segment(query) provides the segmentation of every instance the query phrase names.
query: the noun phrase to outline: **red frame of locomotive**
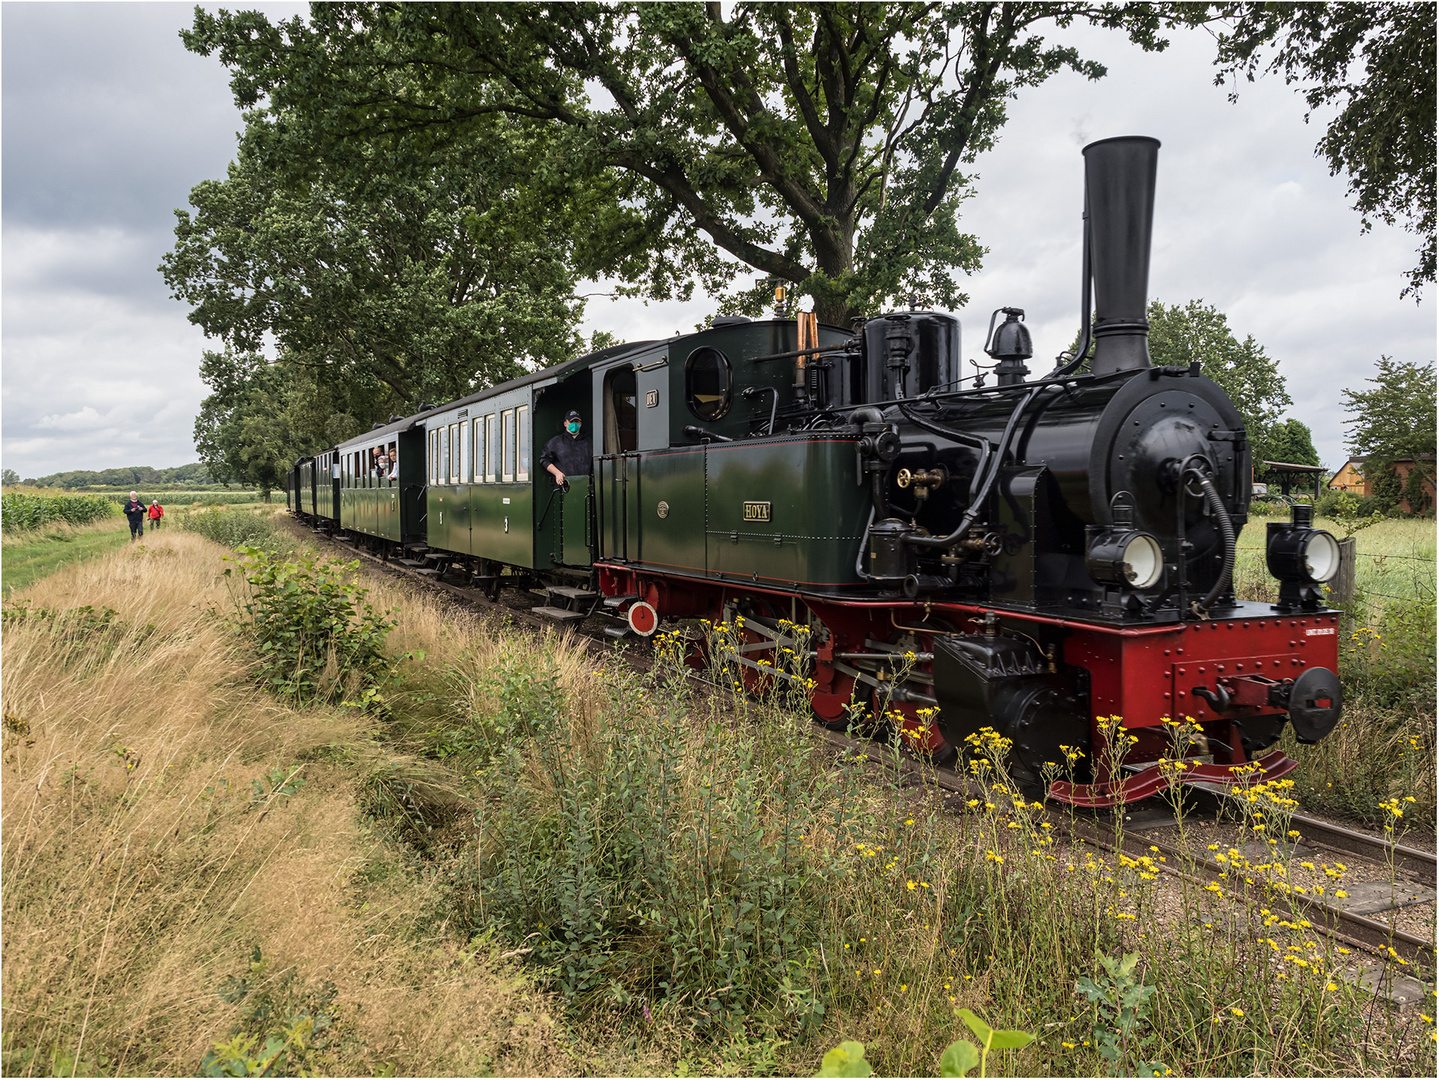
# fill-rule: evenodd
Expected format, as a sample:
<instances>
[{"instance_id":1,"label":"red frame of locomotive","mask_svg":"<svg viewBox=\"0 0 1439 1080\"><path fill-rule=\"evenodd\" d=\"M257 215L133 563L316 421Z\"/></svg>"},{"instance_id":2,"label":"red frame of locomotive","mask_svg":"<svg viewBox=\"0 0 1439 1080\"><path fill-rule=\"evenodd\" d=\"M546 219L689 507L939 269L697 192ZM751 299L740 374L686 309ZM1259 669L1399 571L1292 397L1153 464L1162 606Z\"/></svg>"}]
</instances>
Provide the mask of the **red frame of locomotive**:
<instances>
[{"instance_id":1,"label":"red frame of locomotive","mask_svg":"<svg viewBox=\"0 0 1439 1080\"><path fill-rule=\"evenodd\" d=\"M949 633L948 628L918 626L933 614L976 631L996 615L1012 626L1039 625L1066 630L1060 662L1089 672L1091 741L1097 772L1094 785L1052 785L1063 800L1100 807L1144 797L1170 785L1153 767L1124 780L1107 774L1100 717L1120 716L1123 728L1139 740L1126 757L1149 762L1163 755L1169 745L1164 720L1189 718L1200 723L1213 741L1214 766L1189 766L1187 778L1227 784L1237 780L1230 767L1247 761L1235 715L1216 715L1209 702L1193 693L1197 685L1227 685L1239 717L1283 714L1286 709L1268 704L1262 692L1265 682L1292 679L1308 667L1338 668L1338 612L1326 611L1300 614L1254 611L1259 605L1248 605L1241 616L1155 626L1115 626L964 603L891 600L847 600L638 571L622 564L600 562L595 565L600 591L607 596L636 596L660 617L720 620L726 601L750 597L804 605L829 628L829 640L817 646L812 704L821 720L838 721L850 700L863 700L855 680L833 668L835 653L864 650L866 639L887 640L897 630L915 634L921 649L929 645L924 635ZM936 728L922 720L912 703L893 702L889 711L899 713L906 743L918 751L934 751L945 745ZM1276 750L1255 762L1258 779L1278 778L1296 767L1296 762Z\"/></svg>"}]
</instances>

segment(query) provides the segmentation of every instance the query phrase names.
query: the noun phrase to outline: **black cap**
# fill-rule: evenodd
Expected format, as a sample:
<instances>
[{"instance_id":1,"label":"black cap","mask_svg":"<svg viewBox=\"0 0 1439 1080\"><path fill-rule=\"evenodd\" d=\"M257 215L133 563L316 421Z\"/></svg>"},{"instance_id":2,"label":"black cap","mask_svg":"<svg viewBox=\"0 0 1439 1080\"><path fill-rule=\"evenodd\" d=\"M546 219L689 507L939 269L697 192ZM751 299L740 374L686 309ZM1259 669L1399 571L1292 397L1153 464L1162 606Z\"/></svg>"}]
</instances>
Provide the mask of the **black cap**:
<instances>
[{"instance_id":1,"label":"black cap","mask_svg":"<svg viewBox=\"0 0 1439 1080\"><path fill-rule=\"evenodd\" d=\"M582 420L582 416L578 411L570 410L564 417L566 423L572 420Z\"/></svg>"}]
</instances>

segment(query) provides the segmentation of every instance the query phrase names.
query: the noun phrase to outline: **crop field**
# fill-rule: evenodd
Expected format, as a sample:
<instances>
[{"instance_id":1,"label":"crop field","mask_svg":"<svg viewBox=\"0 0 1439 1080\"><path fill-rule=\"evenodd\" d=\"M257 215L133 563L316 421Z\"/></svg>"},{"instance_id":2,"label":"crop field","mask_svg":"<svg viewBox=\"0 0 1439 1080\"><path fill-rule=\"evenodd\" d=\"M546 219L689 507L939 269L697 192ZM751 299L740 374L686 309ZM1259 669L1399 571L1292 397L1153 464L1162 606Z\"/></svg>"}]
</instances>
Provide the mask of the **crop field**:
<instances>
[{"instance_id":1,"label":"crop field","mask_svg":"<svg viewBox=\"0 0 1439 1080\"><path fill-rule=\"evenodd\" d=\"M95 495L47 494L15 491L0 495L0 531L10 534L34 530L51 524L85 525L119 514L119 507L110 499Z\"/></svg>"},{"instance_id":2,"label":"crop field","mask_svg":"<svg viewBox=\"0 0 1439 1080\"><path fill-rule=\"evenodd\" d=\"M813 1075L827 1049L857 1039L881 1075L936 1075L943 1048L963 1034L956 1008L1037 1039L989 1057L990 1075L1434 1075L1434 1007L1391 1008L1354 983L1352 956L1247 906L1233 926L1265 925L1263 935L1218 932L1230 910L1206 889L1161 899L1152 865L1056 844L980 742L974 761L990 795L953 814L935 790L883 780L864 755L834 756L796 701L698 691L662 641L649 675L560 633L536 637L310 551L264 515L223 509L103 557L66 567L4 601L5 700L0 746L4 947L0 1066L9 1074Z\"/></svg>"}]
</instances>

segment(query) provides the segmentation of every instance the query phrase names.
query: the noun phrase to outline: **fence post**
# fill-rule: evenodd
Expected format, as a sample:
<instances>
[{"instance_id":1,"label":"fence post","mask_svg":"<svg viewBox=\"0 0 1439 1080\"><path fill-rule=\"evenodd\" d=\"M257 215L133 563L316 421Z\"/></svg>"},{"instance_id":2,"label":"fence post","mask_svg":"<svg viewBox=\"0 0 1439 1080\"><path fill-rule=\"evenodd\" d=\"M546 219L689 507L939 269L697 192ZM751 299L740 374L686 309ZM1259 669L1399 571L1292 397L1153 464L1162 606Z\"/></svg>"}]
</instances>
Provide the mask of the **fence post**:
<instances>
[{"instance_id":1,"label":"fence post","mask_svg":"<svg viewBox=\"0 0 1439 1080\"><path fill-rule=\"evenodd\" d=\"M1339 567L1330 585L1331 591L1330 603L1337 607L1349 604L1354 599L1356 570L1356 541L1353 536L1338 539L1339 559Z\"/></svg>"}]
</instances>

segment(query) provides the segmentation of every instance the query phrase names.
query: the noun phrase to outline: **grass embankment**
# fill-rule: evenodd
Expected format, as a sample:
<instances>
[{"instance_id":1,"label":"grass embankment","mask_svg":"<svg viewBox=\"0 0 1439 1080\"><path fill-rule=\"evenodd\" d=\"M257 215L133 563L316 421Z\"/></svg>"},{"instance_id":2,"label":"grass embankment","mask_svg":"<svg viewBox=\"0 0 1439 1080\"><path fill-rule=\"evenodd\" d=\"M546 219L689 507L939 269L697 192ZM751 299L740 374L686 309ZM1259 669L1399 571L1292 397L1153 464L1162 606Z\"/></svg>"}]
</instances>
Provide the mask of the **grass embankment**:
<instances>
[{"instance_id":1,"label":"grass embankment","mask_svg":"<svg viewBox=\"0 0 1439 1080\"><path fill-rule=\"evenodd\" d=\"M256 640L227 618L248 595L269 620L289 612L312 629L342 603L364 624L359 594L300 559L256 574L253 593L225 574L220 549L181 532L57 575L7 607L4 759L5 1073L79 1065L114 1072L191 1072L219 1043L232 1063L273 1041L275 1072L811 1074L828 1047L858 1037L882 1074L933 1074L966 1006L996 1026L1038 1032L1037 1044L990 1061L991 1072L1076 1076L1162 1065L1184 1075L1434 1074L1432 1008L1394 1012L1349 982L1351 957L1250 901L1233 937L1226 902L1204 890L1162 900L1152 863L1060 850L1027 804L979 757L991 793L958 818L941 811L939 792L876 781L869 761L834 758L793 703L694 694L673 664L644 679L555 635L539 640L452 610L387 580L368 583L398 665L372 709L285 703L257 687ZM295 648L295 678L271 684L306 698L347 697L363 686L327 661L333 645ZM1284 839L1283 786L1258 796L1258 835ZM1235 863L1279 894L1292 885L1268 863L1252 867ZM290 648L282 623L266 622L263 639ZM733 636L717 630L714 651L723 661Z\"/></svg>"},{"instance_id":2,"label":"grass embankment","mask_svg":"<svg viewBox=\"0 0 1439 1080\"><path fill-rule=\"evenodd\" d=\"M556 1053L547 997L493 945L453 930L447 888L407 847L386 840L386 812L374 806L406 775L406 754L373 738L373 719L351 708L288 708L254 684L254 653L229 619L235 612L222 547L175 529L105 558L66 568L5 605L3 906L4 930L4 1074L193 1074L209 1048L234 1036L256 1038L250 1054L262 1056L267 1037L290 1041L286 1065L342 1074L521 1073L573 1071ZM431 608L411 602L412 619L436 618ZM431 801L454 796L426 788Z\"/></svg>"},{"instance_id":3,"label":"grass embankment","mask_svg":"<svg viewBox=\"0 0 1439 1080\"><path fill-rule=\"evenodd\" d=\"M8 597L13 590L23 589L64 566L111 552L123 546L129 540L129 525L122 515L83 526L72 526L62 522L22 531L6 530L0 540L0 586Z\"/></svg>"},{"instance_id":4,"label":"grass embankment","mask_svg":"<svg viewBox=\"0 0 1439 1080\"><path fill-rule=\"evenodd\" d=\"M1340 622L1340 675L1345 697L1343 720L1334 733L1316 746L1298 746L1286 732L1285 749L1303 765L1295 775L1297 794L1307 809L1338 814L1372 824L1384 824L1389 814L1381 805L1398 796L1415 798L1401 825L1432 836L1436 810L1435 760L1436 748L1435 521L1428 519L1385 519L1354 532L1356 546L1356 591ZM1277 600L1277 587L1264 565L1265 519L1253 519L1241 534L1235 577L1239 598L1269 602ZM1347 523L1320 519L1315 524L1343 537L1350 530Z\"/></svg>"}]
</instances>

